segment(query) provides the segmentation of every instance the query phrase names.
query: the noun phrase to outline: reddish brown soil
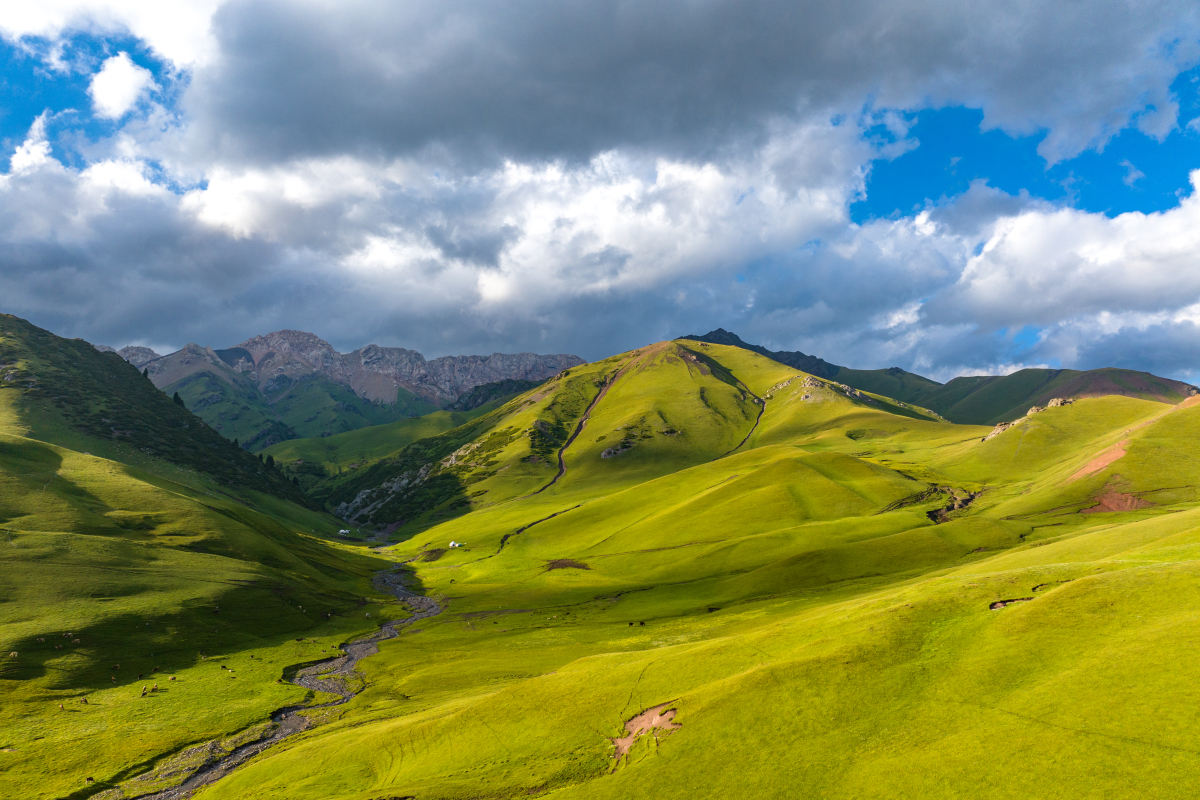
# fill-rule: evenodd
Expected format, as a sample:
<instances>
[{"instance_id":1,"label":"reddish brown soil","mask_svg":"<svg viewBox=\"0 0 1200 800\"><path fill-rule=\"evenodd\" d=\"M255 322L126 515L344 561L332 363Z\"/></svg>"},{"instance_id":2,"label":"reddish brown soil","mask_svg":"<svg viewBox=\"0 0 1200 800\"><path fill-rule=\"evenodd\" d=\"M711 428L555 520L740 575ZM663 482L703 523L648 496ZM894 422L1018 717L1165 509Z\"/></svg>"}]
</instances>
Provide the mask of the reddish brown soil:
<instances>
[{"instance_id":1,"label":"reddish brown soil","mask_svg":"<svg viewBox=\"0 0 1200 800\"><path fill-rule=\"evenodd\" d=\"M616 745L615 759L619 760L627 754L635 741L639 736L659 730L669 733L680 728L682 725L672 722L677 712L673 709L664 711L671 703L668 702L649 709L634 717L625 723L626 736L610 740Z\"/></svg>"},{"instance_id":2,"label":"reddish brown soil","mask_svg":"<svg viewBox=\"0 0 1200 800\"><path fill-rule=\"evenodd\" d=\"M1120 442L1102 453L1070 477L1068 482L1072 482L1086 476L1102 470L1125 455L1128 440Z\"/></svg>"},{"instance_id":3,"label":"reddish brown soil","mask_svg":"<svg viewBox=\"0 0 1200 800\"><path fill-rule=\"evenodd\" d=\"M1119 492L1112 489L1108 489L1096 498L1097 505L1080 510L1080 513L1091 513L1129 511L1150 507L1152 504L1131 494Z\"/></svg>"}]
</instances>

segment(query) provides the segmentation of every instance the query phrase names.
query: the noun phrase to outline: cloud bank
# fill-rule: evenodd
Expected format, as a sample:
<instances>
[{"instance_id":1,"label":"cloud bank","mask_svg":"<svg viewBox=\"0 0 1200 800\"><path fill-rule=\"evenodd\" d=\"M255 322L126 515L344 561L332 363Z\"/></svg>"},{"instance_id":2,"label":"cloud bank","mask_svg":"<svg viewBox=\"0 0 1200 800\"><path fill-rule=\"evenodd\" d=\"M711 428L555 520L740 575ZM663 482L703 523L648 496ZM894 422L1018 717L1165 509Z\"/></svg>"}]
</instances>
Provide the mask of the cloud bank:
<instances>
[{"instance_id":1,"label":"cloud bank","mask_svg":"<svg viewBox=\"0 0 1200 800\"><path fill-rule=\"evenodd\" d=\"M110 127L81 143L40 117L0 178L0 292L7 310L69 335L117 345L177 346L192 340L223 346L281 326L312 330L346 351L374 340L440 354L530 349L596 357L665 337L723 326L754 340L861 367L901 365L936 377L1046 363L1088 367L1114 363L1195 378L1200 365L1190 336L1200 320L1200 202L1194 190L1167 212L1109 217L997 191L982 182L913 216L854 224L848 206L863 195L872 161L904 151L911 112L956 103L984 109L984 125L1017 134L1045 131L1039 151L1049 163L1101 148L1123 129L1161 138L1182 125L1171 82L1200 60L1200 20L1193 3L1089 4L890 2L712 2L583 2L557 7L527 2L185 4L194 26L170 25L148 4L65 4L0 19L10 41L125 32L136 37L167 66L154 76L117 52L97 64L91 82L94 115Z\"/></svg>"}]
</instances>

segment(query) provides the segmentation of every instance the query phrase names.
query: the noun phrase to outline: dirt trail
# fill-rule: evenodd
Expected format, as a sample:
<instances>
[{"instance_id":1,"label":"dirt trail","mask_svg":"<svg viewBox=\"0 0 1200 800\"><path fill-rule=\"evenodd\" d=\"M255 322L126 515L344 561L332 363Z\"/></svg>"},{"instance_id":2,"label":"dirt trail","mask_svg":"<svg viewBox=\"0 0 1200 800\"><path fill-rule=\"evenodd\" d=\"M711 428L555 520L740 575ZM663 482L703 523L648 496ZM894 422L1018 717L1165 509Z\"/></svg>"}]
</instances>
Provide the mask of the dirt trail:
<instances>
[{"instance_id":1,"label":"dirt trail","mask_svg":"<svg viewBox=\"0 0 1200 800\"><path fill-rule=\"evenodd\" d=\"M313 724L300 711L331 707L346 703L360 692L346 685L345 679L351 677L361 659L378 653L378 642L398 636L398 628L437 615L442 609L433 599L409 591L403 586L399 573L404 561L395 568L376 574L373 581L376 589L393 595L413 611L412 618L385 623L378 631L343 646L344 655L320 661L300 669L291 682L307 689L340 695L338 700L314 706L287 706L271 715L276 726L269 737L239 747L220 759L205 765L178 786L155 793L124 795L131 800L184 800L200 789L213 783L250 759L286 738L309 728Z\"/></svg>"},{"instance_id":2,"label":"dirt trail","mask_svg":"<svg viewBox=\"0 0 1200 800\"><path fill-rule=\"evenodd\" d=\"M753 426L740 443L735 447L720 457L723 458L737 451L746 443L756 430L761 420L766 408L766 400L757 396L746 387L742 384L745 389L757 402L759 406L759 411Z\"/></svg>"},{"instance_id":3,"label":"dirt trail","mask_svg":"<svg viewBox=\"0 0 1200 800\"><path fill-rule=\"evenodd\" d=\"M558 472L550 482L525 497L529 497L539 494L553 486L560 479L566 474L565 453L567 449L584 429L594 408L603 398L621 375L622 370L608 380L588 406L581 418L575 430L564 444L558 451L558 457L559 467Z\"/></svg>"}]
</instances>

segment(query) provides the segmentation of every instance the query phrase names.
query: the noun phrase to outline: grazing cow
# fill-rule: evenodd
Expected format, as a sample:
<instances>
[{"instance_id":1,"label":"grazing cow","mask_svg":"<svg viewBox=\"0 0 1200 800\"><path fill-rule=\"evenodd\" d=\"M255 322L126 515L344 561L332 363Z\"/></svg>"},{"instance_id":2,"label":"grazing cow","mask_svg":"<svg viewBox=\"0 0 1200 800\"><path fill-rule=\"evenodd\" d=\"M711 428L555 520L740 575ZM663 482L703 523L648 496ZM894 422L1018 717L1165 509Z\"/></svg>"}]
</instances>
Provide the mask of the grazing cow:
<instances>
[{"instance_id":1,"label":"grazing cow","mask_svg":"<svg viewBox=\"0 0 1200 800\"><path fill-rule=\"evenodd\" d=\"M158 686L156 682L151 689L152 692L156 692L158 690Z\"/></svg>"},{"instance_id":2,"label":"grazing cow","mask_svg":"<svg viewBox=\"0 0 1200 800\"><path fill-rule=\"evenodd\" d=\"M57 645L56 644L55 649L62 649L62 645Z\"/></svg>"},{"instance_id":3,"label":"grazing cow","mask_svg":"<svg viewBox=\"0 0 1200 800\"><path fill-rule=\"evenodd\" d=\"M13 651L9 653L9 657L12 658L17 658L19 654L18 653L17 651Z\"/></svg>"},{"instance_id":4,"label":"grazing cow","mask_svg":"<svg viewBox=\"0 0 1200 800\"><path fill-rule=\"evenodd\" d=\"M40 637L36 639L38 643L43 643L45 642L45 638L44 637Z\"/></svg>"},{"instance_id":5,"label":"grazing cow","mask_svg":"<svg viewBox=\"0 0 1200 800\"><path fill-rule=\"evenodd\" d=\"M81 701L82 704L88 704L88 702L87 698L82 698Z\"/></svg>"},{"instance_id":6,"label":"grazing cow","mask_svg":"<svg viewBox=\"0 0 1200 800\"><path fill-rule=\"evenodd\" d=\"M176 677L174 676L170 676L169 679L171 681L175 681L176 679Z\"/></svg>"},{"instance_id":7,"label":"grazing cow","mask_svg":"<svg viewBox=\"0 0 1200 800\"><path fill-rule=\"evenodd\" d=\"M64 710L64 704L60 703L59 706L60 710Z\"/></svg>"},{"instance_id":8,"label":"grazing cow","mask_svg":"<svg viewBox=\"0 0 1200 800\"><path fill-rule=\"evenodd\" d=\"M117 678L116 680L115 676L111 676L111 681L114 683L116 683Z\"/></svg>"},{"instance_id":9,"label":"grazing cow","mask_svg":"<svg viewBox=\"0 0 1200 800\"><path fill-rule=\"evenodd\" d=\"M120 665L118 664L114 664L112 668L113 669L115 670L120 668Z\"/></svg>"},{"instance_id":10,"label":"grazing cow","mask_svg":"<svg viewBox=\"0 0 1200 800\"><path fill-rule=\"evenodd\" d=\"M92 783L94 782L94 778L89 776L89 777L86 778L86 782L88 783Z\"/></svg>"},{"instance_id":11,"label":"grazing cow","mask_svg":"<svg viewBox=\"0 0 1200 800\"><path fill-rule=\"evenodd\" d=\"M139 679L143 679L144 677L144 673L139 673L138 678Z\"/></svg>"},{"instance_id":12,"label":"grazing cow","mask_svg":"<svg viewBox=\"0 0 1200 800\"><path fill-rule=\"evenodd\" d=\"M81 640L79 639L73 639L71 643L74 644L81 644Z\"/></svg>"},{"instance_id":13,"label":"grazing cow","mask_svg":"<svg viewBox=\"0 0 1200 800\"><path fill-rule=\"evenodd\" d=\"M155 666L152 671L152 673L155 673L159 671L159 667L157 666Z\"/></svg>"}]
</instances>

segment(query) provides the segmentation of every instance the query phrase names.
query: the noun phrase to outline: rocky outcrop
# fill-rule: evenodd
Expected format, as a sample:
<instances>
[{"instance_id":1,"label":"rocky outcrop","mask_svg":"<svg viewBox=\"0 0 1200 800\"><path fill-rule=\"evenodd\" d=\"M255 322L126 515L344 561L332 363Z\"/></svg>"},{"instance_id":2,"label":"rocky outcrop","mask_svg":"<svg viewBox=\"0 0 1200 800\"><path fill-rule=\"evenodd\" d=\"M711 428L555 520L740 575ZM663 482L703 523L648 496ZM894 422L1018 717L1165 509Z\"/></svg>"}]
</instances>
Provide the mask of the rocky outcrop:
<instances>
[{"instance_id":1,"label":"rocky outcrop","mask_svg":"<svg viewBox=\"0 0 1200 800\"><path fill-rule=\"evenodd\" d=\"M149 348L138 346L127 346L117 351L124 359L140 369L143 368L150 362L161 357L157 352Z\"/></svg>"},{"instance_id":2,"label":"rocky outcrop","mask_svg":"<svg viewBox=\"0 0 1200 800\"><path fill-rule=\"evenodd\" d=\"M169 356L158 356L147 348L131 347L118 351L138 367L147 366L157 386L168 386L199 370L228 371L255 385L269 398L309 376L320 376L348 387L365 400L387 404L395 403L401 388L442 407L477 387L499 382L540 382L567 368L584 363L579 357L564 354L542 355L533 353L451 356L427 360L417 351L371 345L345 354L337 352L329 343L311 333L287 330L251 338L231 348L216 350L191 343Z\"/></svg>"},{"instance_id":3,"label":"rocky outcrop","mask_svg":"<svg viewBox=\"0 0 1200 800\"><path fill-rule=\"evenodd\" d=\"M282 376L296 379L312 372L347 386L366 399L386 403L395 402L398 388L402 387L439 405L450 403L477 386L508 380L541 381L565 369L584 363L582 359L567 354L541 355L533 353L451 356L427 360L418 352L403 348L383 347L373 344L346 354L339 353L328 343L311 333L285 330L250 339L228 350L216 351L223 360L237 371L247 373L262 386Z\"/></svg>"},{"instance_id":4,"label":"rocky outcrop","mask_svg":"<svg viewBox=\"0 0 1200 800\"><path fill-rule=\"evenodd\" d=\"M109 346L103 345L93 345L95 349L101 352L116 352L124 359L140 369L145 367L149 362L162 357L157 353L149 348L138 346L128 346L118 350Z\"/></svg>"},{"instance_id":5,"label":"rocky outcrop","mask_svg":"<svg viewBox=\"0 0 1200 800\"><path fill-rule=\"evenodd\" d=\"M1022 423L1031 416L1042 412L1049 408L1064 407L1072 404L1074 400L1070 398L1063 398L1057 397L1049 400L1045 407L1035 405L1028 410L1025 416L1012 422L1005 422L997 424L991 432L980 441L986 442L992 439L1013 427Z\"/></svg>"}]
</instances>

